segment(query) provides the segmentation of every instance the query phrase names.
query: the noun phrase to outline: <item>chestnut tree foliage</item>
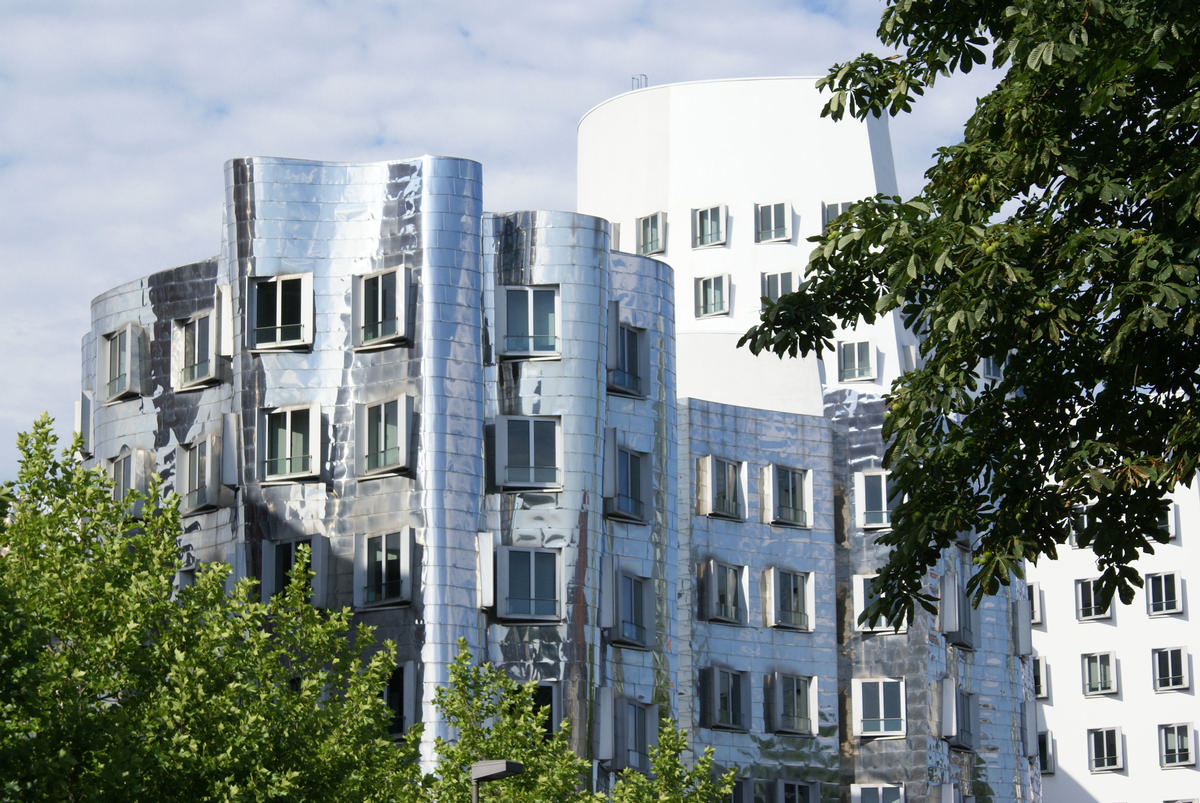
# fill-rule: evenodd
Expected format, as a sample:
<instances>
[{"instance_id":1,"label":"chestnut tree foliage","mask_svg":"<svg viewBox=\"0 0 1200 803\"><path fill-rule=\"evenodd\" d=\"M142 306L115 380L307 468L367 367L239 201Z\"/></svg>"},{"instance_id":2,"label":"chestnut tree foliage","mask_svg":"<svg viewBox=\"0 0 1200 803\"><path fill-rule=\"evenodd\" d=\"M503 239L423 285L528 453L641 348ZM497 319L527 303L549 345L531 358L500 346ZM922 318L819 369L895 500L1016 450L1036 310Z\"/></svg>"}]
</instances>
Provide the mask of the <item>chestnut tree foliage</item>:
<instances>
[{"instance_id":1,"label":"chestnut tree foliage","mask_svg":"<svg viewBox=\"0 0 1200 803\"><path fill-rule=\"evenodd\" d=\"M931 610L936 602L923 585L928 570L960 533L970 534L976 568L968 584L976 602L1020 574L1022 562L1054 557L1074 529L1079 546L1094 551L1104 599L1130 601L1141 580L1135 561L1164 539L1165 494L1193 480L1200 455L1200 419L1196 408L1200 358L1197 258L1200 234L1200 15L1193 0L889 0L876 35L896 53L837 64L818 83L832 94L823 113L833 118L903 113L938 79L990 62L1003 76L994 90L979 100L959 144L939 150L921 193L912 199L878 196L856 203L819 236L800 289L767 308L740 344L783 356L830 351L836 325L851 326L892 311L923 338L919 365L892 384L885 423L886 461L897 491L891 531L879 539L893 549L875 584L881 601L865 615L911 620L918 605ZM979 367L986 359L1003 368L996 384L982 382Z\"/></svg>"}]
</instances>

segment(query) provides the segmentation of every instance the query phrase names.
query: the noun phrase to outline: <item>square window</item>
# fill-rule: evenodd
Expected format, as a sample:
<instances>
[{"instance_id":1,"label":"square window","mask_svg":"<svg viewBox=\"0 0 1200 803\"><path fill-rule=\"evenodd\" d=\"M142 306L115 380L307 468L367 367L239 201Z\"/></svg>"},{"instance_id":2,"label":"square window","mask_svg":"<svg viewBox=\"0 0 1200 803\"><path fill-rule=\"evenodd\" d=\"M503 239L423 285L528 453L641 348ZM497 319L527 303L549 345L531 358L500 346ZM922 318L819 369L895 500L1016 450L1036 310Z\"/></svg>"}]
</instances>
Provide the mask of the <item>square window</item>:
<instances>
[{"instance_id":1,"label":"square window","mask_svg":"<svg viewBox=\"0 0 1200 803\"><path fill-rule=\"evenodd\" d=\"M1110 652L1087 654L1082 656L1084 695L1115 694L1117 689L1116 668L1114 654Z\"/></svg>"},{"instance_id":2,"label":"square window","mask_svg":"<svg viewBox=\"0 0 1200 803\"><path fill-rule=\"evenodd\" d=\"M104 383L100 395L107 403L140 395L144 392L144 382L146 370L144 333L140 326L130 323L103 337L102 342L98 344L98 375Z\"/></svg>"},{"instance_id":3,"label":"square window","mask_svg":"<svg viewBox=\"0 0 1200 803\"><path fill-rule=\"evenodd\" d=\"M356 545L362 555L356 555L355 571L358 580L356 584L361 590L361 598L356 600L356 605L369 605L410 602L412 598L411 576L412 540L411 530L376 535L358 535Z\"/></svg>"},{"instance_id":4,"label":"square window","mask_svg":"<svg viewBox=\"0 0 1200 803\"><path fill-rule=\"evenodd\" d=\"M1156 649L1152 650L1154 686L1156 691L1164 691L1186 689L1190 687L1190 681L1188 669L1188 656L1183 647Z\"/></svg>"},{"instance_id":5,"label":"square window","mask_svg":"<svg viewBox=\"0 0 1200 803\"><path fill-rule=\"evenodd\" d=\"M906 632L906 625L902 623L898 630L882 617L870 623L859 621L862 614L878 599L878 595L873 586L876 575L858 575L853 578L853 587L855 626L859 632L900 633Z\"/></svg>"},{"instance_id":6,"label":"square window","mask_svg":"<svg viewBox=\"0 0 1200 803\"><path fill-rule=\"evenodd\" d=\"M1195 760L1192 744L1193 738L1191 724L1170 724L1159 726L1159 745L1160 765L1165 768L1169 767L1193 765Z\"/></svg>"},{"instance_id":7,"label":"square window","mask_svg":"<svg viewBox=\"0 0 1200 803\"><path fill-rule=\"evenodd\" d=\"M771 507L773 511L772 523L804 527L809 525L808 516L809 477L807 471L779 466L771 466L773 484L770 489L773 498Z\"/></svg>"},{"instance_id":8,"label":"square window","mask_svg":"<svg viewBox=\"0 0 1200 803\"><path fill-rule=\"evenodd\" d=\"M812 603L810 598L812 591L808 574L776 568L768 570L769 587L774 601L772 607L773 615L768 622L769 626L806 630L811 630L809 612Z\"/></svg>"},{"instance_id":9,"label":"square window","mask_svg":"<svg viewBox=\"0 0 1200 803\"><path fill-rule=\"evenodd\" d=\"M871 342L867 341L838 342L838 373L840 382L867 381L876 379L875 350Z\"/></svg>"},{"instance_id":10,"label":"square window","mask_svg":"<svg viewBox=\"0 0 1200 803\"><path fill-rule=\"evenodd\" d=\"M1147 595L1148 612L1152 616L1182 613L1182 604L1180 582L1175 572L1147 574L1144 581Z\"/></svg>"},{"instance_id":11,"label":"square window","mask_svg":"<svg viewBox=\"0 0 1200 803\"><path fill-rule=\"evenodd\" d=\"M1092 772L1099 772L1119 770L1123 768L1123 753L1121 732L1119 728L1103 728L1087 730L1089 765Z\"/></svg>"},{"instance_id":12,"label":"square window","mask_svg":"<svg viewBox=\"0 0 1200 803\"><path fill-rule=\"evenodd\" d=\"M560 618L559 605L559 575L558 571L559 553L554 550L507 547L500 550L499 557L499 576L504 583L501 595L500 616L504 618L521 619L556 619Z\"/></svg>"},{"instance_id":13,"label":"square window","mask_svg":"<svg viewBox=\"0 0 1200 803\"><path fill-rule=\"evenodd\" d=\"M1038 744L1038 757L1039 767L1042 774L1053 774L1055 770L1055 764L1052 735L1046 731L1042 731L1037 734Z\"/></svg>"},{"instance_id":14,"label":"square window","mask_svg":"<svg viewBox=\"0 0 1200 803\"><path fill-rule=\"evenodd\" d=\"M693 232L693 247L703 247L724 244L726 240L726 209L723 205L692 210Z\"/></svg>"},{"instance_id":15,"label":"square window","mask_svg":"<svg viewBox=\"0 0 1200 803\"><path fill-rule=\"evenodd\" d=\"M706 317L729 314L730 310L729 297L729 278L727 274L704 277L695 279L695 317Z\"/></svg>"},{"instance_id":16,"label":"square window","mask_svg":"<svg viewBox=\"0 0 1200 803\"><path fill-rule=\"evenodd\" d=\"M637 253L644 255L656 254L665 251L665 226L666 216L663 211L637 219Z\"/></svg>"},{"instance_id":17,"label":"square window","mask_svg":"<svg viewBox=\"0 0 1200 803\"><path fill-rule=\"evenodd\" d=\"M767 683L766 696L767 708L765 720L771 732L810 735L815 733L811 716L815 683L812 678L776 672L766 676Z\"/></svg>"},{"instance_id":18,"label":"square window","mask_svg":"<svg viewBox=\"0 0 1200 803\"><path fill-rule=\"evenodd\" d=\"M890 526L890 518L892 510L892 497L894 492L891 485L889 473L884 471L870 471L856 474L856 488L860 502L859 506L859 525L865 529L885 528Z\"/></svg>"},{"instance_id":19,"label":"square window","mask_svg":"<svg viewBox=\"0 0 1200 803\"><path fill-rule=\"evenodd\" d=\"M788 204L784 202L775 202L777 203L756 204L756 242L774 242L790 240L790 217Z\"/></svg>"},{"instance_id":20,"label":"square window","mask_svg":"<svg viewBox=\"0 0 1200 803\"><path fill-rule=\"evenodd\" d=\"M712 560L707 563L707 595L706 618L713 621L735 624L745 623L746 608L745 603L745 593L742 581L743 567Z\"/></svg>"},{"instance_id":21,"label":"square window","mask_svg":"<svg viewBox=\"0 0 1200 803\"><path fill-rule=\"evenodd\" d=\"M828 226L840 215L848 212L851 206L851 202L840 202L836 203L822 203L822 220L823 226Z\"/></svg>"},{"instance_id":22,"label":"square window","mask_svg":"<svg viewBox=\"0 0 1200 803\"><path fill-rule=\"evenodd\" d=\"M196 314L190 318L176 321L173 328L175 339L173 346L173 357L176 361L176 387L181 390L204 385L218 380L217 366L215 320L211 310Z\"/></svg>"},{"instance_id":23,"label":"square window","mask_svg":"<svg viewBox=\"0 0 1200 803\"><path fill-rule=\"evenodd\" d=\"M1035 698L1044 699L1049 697L1049 688L1048 669L1045 658L1041 656L1034 656L1032 659L1032 665L1034 692Z\"/></svg>"},{"instance_id":24,"label":"square window","mask_svg":"<svg viewBox=\"0 0 1200 803\"><path fill-rule=\"evenodd\" d=\"M609 389L630 395L641 396L644 392L643 384L644 366L643 343L645 335L643 331L620 323L615 330L615 337L611 347L614 351L609 356L610 363L607 374L607 382Z\"/></svg>"},{"instance_id":25,"label":"square window","mask_svg":"<svg viewBox=\"0 0 1200 803\"><path fill-rule=\"evenodd\" d=\"M558 308L559 300L559 291L557 287L522 287L503 287L498 313L501 336L501 355L509 357L556 356L559 352Z\"/></svg>"},{"instance_id":26,"label":"square window","mask_svg":"<svg viewBox=\"0 0 1200 803\"><path fill-rule=\"evenodd\" d=\"M496 427L498 485L507 488L540 488L556 486L560 483L558 419L553 418L502 417L497 420Z\"/></svg>"},{"instance_id":27,"label":"square window","mask_svg":"<svg viewBox=\"0 0 1200 803\"><path fill-rule=\"evenodd\" d=\"M308 274L302 275L276 276L251 280L252 301L250 308L252 315L249 328L251 348L260 349L292 348L311 344L313 331L313 310L312 277Z\"/></svg>"},{"instance_id":28,"label":"square window","mask_svg":"<svg viewBox=\"0 0 1200 803\"><path fill-rule=\"evenodd\" d=\"M357 278L356 331L355 344L361 346L386 345L406 338L407 272L403 269L390 269Z\"/></svg>"},{"instance_id":29,"label":"square window","mask_svg":"<svg viewBox=\"0 0 1200 803\"><path fill-rule=\"evenodd\" d=\"M357 432L362 474L367 475L402 471L409 468L409 425L410 409L409 398L404 398L360 406L358 411Z\"/></svg>"},{"instance_id":30,"label":"square window","mask_svg":"<svg viewBox=\"0 0 1200 803\"><path fill-rule=\"evenodd\" d=\"M619 447L616 451L616 484L615 495L606 501L606 513L611 517L637 521L645 521L645 498L647 477L644 464L648 459L647 455Z\"/></svg>"},{"instance_id":31,"label":"square window","mask_svg":"<svg viewBox=\"0 0 1200 803\"><path fill-rule=\"evenodd\" d=\"M763 308L765 309L768 303L777 302L781 296L791 293L793 289L793 276L791 272L783 272L779 273L761 273L761 295L763 299Z\"/></svg>"},{"instance_id":32,"label":"square window","mask_svg":"<svg viewBox=\"0 0 1200 803\"><path fill-rule=\"evenodd\" d=\"M1077 619L1081 620L1094 620L1107 619L1111 617L1111 607L1103 602L1098 579L1076 580Z\"/></svg>"},{"instance_id":33,"label":"square window","mask_svg":"<svg viewBox=\"0 0 1200 803\"><path fill-rule=\"evenodd\" d=\"M747 730L749 726L749 718L750 684L748 675L744 672L718 667L702 670L702 686L706 693L704 723L711 728L734 730Z\"/></svg>"},{"instance_id":34,"label":"square window","mask_svg":"<svg viewBox=\"0 0 1200 803\"><path fill-rule=\"evenodd\" d=\"M263 477L268 480L280 480L316 476L320 468L316 458L318 443L317 433L320 422L320 411L317 406L267 411L264 415L265 444Z\"/></svg>"},{"instance_id":35,"label":"square window","mask_svg":"<svg viewBox=\"0 0 1200 803\"><path fill-rule=\"evenodd\" d=\"M885 736L903 736L906 730L905 725L904 703L905 685L903 680L895 679L879 679L877 680L854 680L853 685L853 702L859 715L855 721L857 726L857 735L866 737Z\"/></svg>"}]
</instances>

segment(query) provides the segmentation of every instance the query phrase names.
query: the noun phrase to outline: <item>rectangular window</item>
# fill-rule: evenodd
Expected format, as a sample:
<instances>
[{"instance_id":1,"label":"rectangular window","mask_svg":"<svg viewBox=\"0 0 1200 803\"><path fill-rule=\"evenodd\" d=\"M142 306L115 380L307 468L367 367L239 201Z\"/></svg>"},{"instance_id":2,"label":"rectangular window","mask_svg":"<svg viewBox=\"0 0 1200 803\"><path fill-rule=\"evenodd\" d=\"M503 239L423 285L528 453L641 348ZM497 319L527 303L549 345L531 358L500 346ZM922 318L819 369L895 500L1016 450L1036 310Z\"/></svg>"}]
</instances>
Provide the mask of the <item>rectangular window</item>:
<instances>
[{"instance_id":1,"label":"rectangular window","mask_svg":"<svg viewBox=\"0 0 1200 803\"><path fill-rule=\"evenodd\" d=\"M1181 597L1179 593L1179 581L1175 572L1148 574L1145 579L1145 585L1147 594L1148 610L1151 616L1181 613L1182 609Z\"/></svg>"},{"instance_id":2,"label":"rectangular window","mask_svg":"<svg viewBox=\"0 0 1200 803\"><path fill-rule=\"evenodd\" d=\"M1038 759L1040 771L1044 774L1053 774L1055 770L1055 766L1053 746L1053 741L1050 733L1046 731L1042 731L1037 734L1038 746Z\"/></svg>"},{"instance_id":3,"label":"rectangular window","mask_svg":"<svg viewBox=\"0 0 1200 803\"><path fill-rule=\"evenodd\" d=\"M808 590L808 574L772 568L770 575L774 593L774 618L770 625L805 630L810 629Z\"/></svg>"},{"instance_id":4,"label":"rectangular window","mask_svg":"<svg viewBox=\"0 0 1200 803\"><path fill-rule=\"evenodd\" d=\"M776 303L781 296L791 293L793 289L793 277L791 272L784 272L780 273L761 273L761 295L764 299L763 307L767 307L767 302Z\"/></svg>"},{"instance_id":5,"label":"rectangular window","mask_svg":"<svg viewBox=\"0 0 1200 803\"><path fill-rule=\"evenodd\" d=\"M809 785L783 780L777 781L776 801L783 803L810 803L814 799L812 789Z\"/></svg>"},{"instance_id":6,"label":"rectangular window","mask_svg":"<svg viewBox=\"0 0 1200 803\"><path fill-rule=\"evenodd\" d=\"M976 700L975 696L959 688L955 697L955 712L956 726L954 735L950 739L951 744L961 748L974 749L975 745Z\"/></svg>"},{"instance_id":7,"label":"rectangular window","mask_svg":"<svg viewBox=\"0 0 1200 803\"><path fill-rule=\"evenodd\" d=\"M616 622L617 626L615 642L637 646L649 646L653 634L652 619L654 600L651 579L622 573L618 577L619 590L617 600Z\"/></svg>"},{"instance_id":8,"label":"rectangular window","mask_svg":"<svg viewBox=\"0 0 1200 803\"><path fill-rule=\"evenodd\" d=\"M742 567L715 561L709 561L708 569L709 577L709 597L708 616L709 620L738 624L743 623L745 614L744 596L742 584Z\"/></svg>"},{"instance_id":9,"label":"rectangular window","mask_svg":"<svg viewBox=\"0 0 1200 803\"><path fill-rule=\"evenodd\" d=\"M859 715L857 722L859 736L902 736L905 732L904 699L904 681L895 679L882 679L878 680L855 680L853 688L854 702Z\"/></svg>"},{"instance_id":10,"label":"rectangular window","mask_svg":"<svg viewBox=\"0 0 1200 803\"><path fill-rule=\"evenodd\" d=\"M705 317L728 314L730 310L728 297L729 281L729 275L719 275L699 278L695 279L695 311L696 317Z\"/></svg>"},{"instance_id":11,"label":"rectangular window","mask_svg":"<svg viewBox=\"0 0 1200 803\"><path fill-rule=\"evenodd\" d=\"M267 479L281 479L315 475L319 469L315 456L317 441L316 434L320 419L319 408L299 408L272 411L265 414L265 458L263 475Z\"/></svg>"},{"instance_id":12,"label":"rectangular window","mask_svg":"<svg viewBox=\"0 0 1200 803\"><path fill-rule=\"evenodd\" d=\"M645 512L644 507L643 465L644 455L620 447L617 451L617 461L616 472L617 482L616 495L611 501L608 512L616 517L644 521Z\"/></svg>"},{"instance_id":13,"label":"rectangular window","mask_svg":"<svg viewBox=\"0 0 1200 803\"><path fill-rule=\"evenodd\" d=\"M616 336L614 346L616 351L607 374L608 388L634 395L641 395L643 391L642 383L643 369L641 364L642 358L642 345L643 331L624 325L619 325L616 330Z\"/></svg>"},{"instance_id":14,"label":"rectangular window","mask_svg":"<svg viewBox=\"0 0 1200 803\"><path fill-rule=\"evenodd\" d=\"M811 704L812 678L776 672L767 676L766 698L768 705L766 720L769 729L773 732L799 734L814 734L811 716Z\"/></svg>"},{"instance_id":15,"label":"rectangular window","mask_svg":"<svg viewBox=\"0 0 1200 803\"><path fill-rule=\"evenodd\" d=\"M528 549L511 547L502 549L500 553L500 576L506 583L502 599L501 616L506 618L529 619L556 619L560 617L558 597L559 582L558 565L559 556L556 551L541 549Z\"/></svg>"},{"instance_id":16,"label":"rectangular window","mask_svg":"<svg viewBox=\"0 0 1200 803\"><path fill-rule=\"evenodd\" d=\"M1123 767L1122 739L1120 729L1116 728L1105 728L1103 729L1091 729L1087 732L1089 755L1089 766L1092 772L1119 770Z\"/></svg>"},{"instance_id":17,"label":"rectangular window","mask_svg":"<svg viewBox=\"0 0 1200 803\"><path fill-rule=\"evenodd\" d=\"M1027 583L1027 590L1029 602L1030 618L1031 624L1042 624L1042 613L1041 594L1040 583L1034 583Z\"/></svg>"},{"instance_id":18,"label":"rectangular window","mask_svg":"<svg viewBox=\"0 0 1200 803\"><path fill-rule=\"evenodd\" d=\"M306 275L277 276L252 280L252 296L251 348L260 349L285 348L312 344L312 276Z\"/></svg>"},{"instance_id":19,"label":"rectangular window","mask_svg":"<svg viewBox=\"0 0 1200 803\"><path fill-rule=\"evenodd\" d=\"M724 206L714 206L700 209L692 209L693 231L693 247L702 247L722 244L726 242L725 229L725 219L726 211Z\"/></svg>"},{"instance_id":20,"label":"rectangular window","mask_svg":"<svg viewBox=\"0 0 1200 803\"><path fill-rule=\"evenodd\" d=\"M217 377L216 339L213 324L214 319L211 310L196 315L191 318L176 322L175 330L180 348L177 375L177 388L184 389L214 381Z\"/></svg>"},{"instance_id":21,"label":"rectangular window","mask_svg":"<svg viewBox=\"0 0 1200 803\"><path fill-rule=\"evenodd\" d=\"M500 417L496 424L498 484L509 488L546 487L557 485L560 481L559 471L558 420L550 418L534 418Z\"/></svg>"},{"instance_id":22,"label":"rectangular window","mask_svg":"<svg viewBox=\"0 0 1200 803\"><path fill-rule=\"evenodd\" d=\"M822 218L823 226L828 226L840 215L848 212L852 202L840 202L836 203L822 203Z\"/></svg>"},{"instance_id":23,"label":"rectangular window","mask_svg":"<svg viewBox=\"0 0 1200 803\"><path fill-rule=\"evenodd\" d=\"M625 700L620 703L623 710L623 721L618 723L621 740L620 751L624 767L629 767L645 773L650 772L649 748L651 744L651 737L657 726L656 722L651 722L651 707L634 701Z\"/></svg>"},{"instance_id":24,"label":"rectangular window","mask_svg":"<svg viewBox=\"0 0 1200 803\"><path fill-rule=\"evenodd\" d=\"M403 269L392 269L360 277L359 291L357 344L362 346L381 345L402 339L405 335L404 317L407 305L406 296L407 275Z\"/></svg>"},{"instance_id":25,"label":"rectangular window","mask_svg":"<svg viewBox=\"0 0 1200 803\"><path fill-rule=\"evenodd\" d=\"M364 599L367 604L396 601L407 598L404 586L403 533L397 532L366 537L367 560Z\"/></svg>"},{"instance_id":26,"label":"rectangular window","mask_svg":"<svg viewBox=\"0 0 1200 803\"><path fill-rule=\"evenodd\" d=\"M210 494L209 482L211 478L210 467L209 442L204 438L185 448L186 462L184 466L184 491L181 508L186 511L192 511L207 507L215 502L215 487Z\"/></svg>"},{"instance_id":27,"label":"rectangular window","mask_svg":"<svg viewBox=\"0 0 1200 803\"><path fill-rule=\"evenodd\" d=\"M1032 666L1034 690L1034 694L1035 698L1042 699L1048 698L1049 694L1049 688L1046 659L1041 656L1034 656L1032 659Z\"/></svg>"},{"instance_id":28,"label":"rectangular window","mask_svg":"<svg viewBox=\"0 0 1200 803\"><path fill-rule=\"evenodd\" d=\"M134 487L134 453L127 452L114 459L111 463L111 475L113 483L113 498L118 501L123 500Z\"/></svg>"},{"instance_id":29,"label":"rectangular window","mask_svg":"<svg viewBox=\"0 0 1200 803\"><path fill-rule=\"evenodd\" d=\"M503 287L500 325L502 333L502 355L512 357L557 355L559 350L558 331L558 304L559 292L557 287L522 287Z\"/></svg>"},{"instance_id":30,"label":"rectangular window","mask_svg":"<svg viewBox=\"0 0 1200 803\"><path fill-rule=\"evenodd\" d=\"M1114 694L1117 690L1115 658L1112 652L1088 654L1082 656L1084 687L1084 695Z\"/></svg>"},{"instance_id":31,"label":"rectangular window","mask_svg":"<svg viewBox=\"0 0 1200 803\"><path fill-rule=\"evenodd\" d=\"M266 545L273 553L274 557L270 580L271 584L270 595L282 592L290 583L295 565L298 557L298 551L301 546L311 548L311 542L307 540Z\"/></svg>"},{"instance_id":32,"label":"rectangular window","mask_svg":"<svg viewBox=\"0 0 1200 803\"><path fill-rule=\"evenodd\" d=\"M717 458L712 458L712 515L742 519L741 463Z\"/></svg>"},{"instance_id":33,"label":"rectangular window","mask_svg":"<svg viewBox=\"0 0 1200 803\"><path fill-rule=\"evenodd\" d=\"M665 252L665 226L666 214L661 212L637 219L637 251L641 256Z\"/></svg>"},{"instance_id":34,"label":"rectangular window","mask_svg":"<svg viewBox=\"0 0 1200 803\"><path fill-rule=\"evenodd\" d=\"M896 785L852 785L851 790L851 803L904 803L903 787Z\"/></svg>"},{"instance_id":35,"label":"rectangular window","mask_svg":"<svg viewBox=\"0 0 1200 803\"><path fill-rule=\"evenodd\" d=\"M1190 684L1188 669L1188 656L1183 648L1162 648L1152 650L1154 681L1154 687L1156 691L1176 690L1189 688Z\"/></svg>"},{"instance_id":36,"label":"rectangular window","mask_svg":"<svg viewBox=\"0 0 1200 803\"><path fill-rule=\"evenodd\" d=\"M787 524L799 526L808 526L807 503L807 471L778 466L774 466L773 503L774 510L773 523Z\"/></svg>"},{"instance_id":37,"label":"rectangular window","mask_svg":"<svg viewBox=\"0 0 1200 803\"><path fill-rule=\"evenodd\" d=\"M143 381L147 366L143 365L144 333L140 326L130 323L106 335L98 345L98 375L103 383L100 395L107 402L118 400L139 395L143 392Z\"/></svg>"},{"instance_id":38,"label":"rectangular window","mask_svg":"<svg viewBox=\"0 0 1200 803\"><path fill-rule=\"evenodd\" d=\"M1093 579L1076 580L1077 618L1081 620L1109 619L1111 615L1110 606L1104 604L1100 593L1099 580Z\"/></svg>"},{"instance_id":39,"label":"rectangular window","mask_svg":"<svg viewBox=\"0 0 1200 803\"><path fill-rule=\"evenodd\" d=\"M408 468L408 448L409 440L408 427L409 407L407 398L403 398L359 407L358 432L358 442L362 459L361 473L368 474L399 471Z\"/></svg>"},{"instance_id":40,"label":"rectangular window","mask_svg":"<svg viewBox=\"0 0 1200 803\"><path fill-rule=\"evenodd\" d=\"M388 727L388 732L394 738L400 738L416 721L417 706L416 692L415 662L407 661L396 667L384 689L384 700L392 715Z\"/></svg>"},{"instance_id":41,"label":"rectangular window","mask_svg":"<svg viewBox=\"0 0 1200 803\"><path fill-rule=\"evenodd\" d=\"M857 485L860 501L860 525L864 528L884 528L890 526L891 504L892 489L888 472L881 471L859 472Z\"/></svg>"},{"instance_id":42,"label":"rectangular window","mask_svg":"<svg viewBox=\"0 0 1200 803\"><path fill-rule=\"evenodd\" d=\"M783 202L763 204L756 204L756 242L773 242L790 240L789 213L788 204Z\"/></svg>"},{"instance_id":43,"label":"rectangular window","mask_svg":"<svg viewBox=\"0 0 1200 803\"><path fill-rule=\"evenodd\" d=\"M871 341L854 341L852 342L839 342L838 347L839 381L845 382L871 380L876 379L875 351Z\"/></svg>"},{"instance_id":44,"label":"rectangular window","mask_svg":"<svg viewBox=\"0 0 1200 803\"><path fill-rule=\"evenodd\" d=\"M748 695L748 681L744 673L725 669L716 669L714 673L716 686L715 727L743 730L747 728L747 712L744 708L745 700Z\"/></svg>"},{"instance_id":45,"label":"rectangular window","mask_svg":"<svg viewBox=\"0 0 1200 803\"><path fill-rule=\"evenodd\" d=\"M885 619L881 617L869 623L860 621L859 617L879 598L872 585L876 575L858 575L853 578L853 594L856 629L861 632L902 633L906 631L906 625L901 625L898 631Z\"/></svg>"},{"instance_id":46,"label":"rectangular window","mask_svg":"<svg viewBox=\"0 0 1200 803\"><path fill-rule=\"evenodd\" d=\"M1195 764L1195 758L1192 748L1192 728L1190 724L1159 725L1159 745L1160 763L1163 768L1170 767L1183 766Z\"/></svg>"}]
</instances>

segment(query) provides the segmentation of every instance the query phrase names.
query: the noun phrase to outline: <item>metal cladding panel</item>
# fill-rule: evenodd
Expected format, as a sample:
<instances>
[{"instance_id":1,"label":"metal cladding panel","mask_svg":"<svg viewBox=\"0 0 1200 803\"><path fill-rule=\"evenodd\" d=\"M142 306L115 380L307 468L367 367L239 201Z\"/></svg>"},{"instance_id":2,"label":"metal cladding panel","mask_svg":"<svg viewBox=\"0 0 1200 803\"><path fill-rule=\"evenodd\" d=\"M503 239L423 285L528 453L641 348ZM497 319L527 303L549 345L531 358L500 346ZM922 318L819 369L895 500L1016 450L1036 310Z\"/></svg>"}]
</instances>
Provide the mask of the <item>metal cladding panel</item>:
<instances>
[{"instance_id":1,"label":"metal cladding panel","mask_svg":"<svg viewBox=\"0 0 1200 803\"><path fill-rule=\"evenodd\" d=\"M682 400L679 428L686 447L679 453L681 543L679 601L682 642L689 646L679 657L681 721L691 730L693 744L715 747L717 763L762 781L777 778L820 783L827 789L836 788L839 767L837 670L838 639L835 599L833 440L836 425L823 417L797 415L690 399ZM815 737L769 733L765 719L764 677L777 672L816 679ZM763 470L774 465L806 470L811 480L809 525L801 527L763 523L760 507L767 501ZM750 685L750 709L741 728L709 727L702 719L702 673L713 666L735 671ZM707 491L696 482L695 464L710 455L739 464L743 515L736 518L694 514L696 496ZM772 567L806 574L812 584L810 631L770 627L767 616L774 604L762 579ZM712 560L738 569L742 609L734 622L708 621L703 603L707 581L702 574Z\"/></svg>"}]
</instances>

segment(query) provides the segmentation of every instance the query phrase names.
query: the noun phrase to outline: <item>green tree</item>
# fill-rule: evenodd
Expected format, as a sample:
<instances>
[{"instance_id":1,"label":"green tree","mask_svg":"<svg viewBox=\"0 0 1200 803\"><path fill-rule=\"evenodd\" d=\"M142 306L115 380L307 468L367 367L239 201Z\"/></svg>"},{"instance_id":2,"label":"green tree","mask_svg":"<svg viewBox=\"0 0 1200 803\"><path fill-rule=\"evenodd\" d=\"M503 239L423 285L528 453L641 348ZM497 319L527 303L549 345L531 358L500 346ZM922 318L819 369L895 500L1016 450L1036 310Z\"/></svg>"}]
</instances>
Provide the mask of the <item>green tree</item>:
<instances>
[{"instance_id":1,"label":"green tree","mask_svg":"<svg viewBox=\"0 0 1200 803\"><path fill-rule=\"evenodd\" d=\"M834 67L819 83L833 92L824 112L833 118L904 112L935 80L989 61L1004 72L996 89L979 100L959 144L940 150L920 195L911 199L877 197L855 204L819 237L801 288L763 311L761 322L741 339L753 350L795 355L830 349L835 322L851 326L893 311L922 336L923 365L892 385L884 431L887 462L901 497L885 542L893 551L876 584L882 598L874 612L911 620L917 604L933 608L922 579L959 532L972 532L976 570L969 583L977 601L1021 573L1022 562L1055 557L1084 507L1089 511L1077 543L1095 552L1105 599L1130 600L1141 579L1133 563L1161 540L1166 493L1193 480L1200 452L1200 419L1195 408L1200 355L1197 256L1200 245L1200 17L1192 0L980 0L947 4L938 0L889 0L877 36L900 53L884 58L868 54ZM984 360L1003 366L1003 378L993 386L981 382L978 368Z\"/></svg>"},{"instance_id":2,"label":"green tree","mask_svg":"<svg viewBox=\"0 0 1200 803\"><path fill-rule=\"evenodd\" d=\"M660 723L658 745L650 747L651 777L646 776L630 768L623 771L610 796L612 803L701 803L727 800L734 786L735 772L732 768L719 776L715 773L712 747L707 747L690 770L683 764L682 755L687 747L686 732L677 729L672 721L664 718Z\"/></svg>"},{"instance_id":3,"label":"green tree","mask_svg":"<svg viewBox=\"0 0 1200 803\"><path fill-rule=\"evenodd\" d=\"M395 664L390 643L379 649L368 628L352 628L348 612L322 613L307 603L307 564L303 560L289 587L266 604L257 601L253 583L245 580L227 593L228 566L203 566L193 585L175 590L180 523L175 500L161 500L156 482L147 496L113 500L111 483L100 471L85 469L70 448L59 459L49 419L43 416L19 441L22 458L8 525L0 536L0 670L0 798L8 800L382 800L403 798L417 788L416 732L398 748L386 734L389 713L379 694Z\"/></svg>"}]
</instances>

